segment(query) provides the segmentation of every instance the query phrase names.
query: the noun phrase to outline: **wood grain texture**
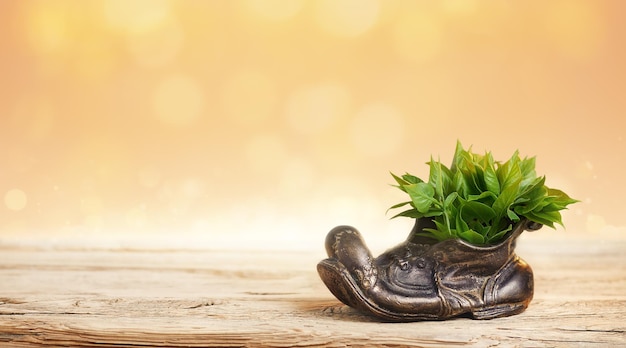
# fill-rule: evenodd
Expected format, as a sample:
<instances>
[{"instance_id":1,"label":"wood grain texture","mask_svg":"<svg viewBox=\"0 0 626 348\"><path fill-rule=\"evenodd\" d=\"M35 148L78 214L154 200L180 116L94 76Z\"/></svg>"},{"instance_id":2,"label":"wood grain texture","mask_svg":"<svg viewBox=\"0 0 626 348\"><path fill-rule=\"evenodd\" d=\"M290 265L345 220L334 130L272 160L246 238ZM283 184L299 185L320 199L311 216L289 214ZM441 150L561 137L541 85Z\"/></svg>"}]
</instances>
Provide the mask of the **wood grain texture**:
<instances>
[{"instance_id":1,"label":"wood grain texture","mask_svg":"<svg viewBox=\"0 0 626 348\"><path fill-rule=\"evenodd\" d=\"M600 242L590 241L553 242L521 240L517 253L533 267L535 274L535 298L526 312L512 317L483 321L462 318L441 322L379 323L343 305L333 297L318 278L314 265L325 256L322 252L240 252L228 251L53 249L0 246L0 347L56 346L109 347L165 346L170 347L290 347L401 346L424 347L453 346L476 347L557 347L626 346L626 270L625 241Z\"/></svg>"}]
</instances>

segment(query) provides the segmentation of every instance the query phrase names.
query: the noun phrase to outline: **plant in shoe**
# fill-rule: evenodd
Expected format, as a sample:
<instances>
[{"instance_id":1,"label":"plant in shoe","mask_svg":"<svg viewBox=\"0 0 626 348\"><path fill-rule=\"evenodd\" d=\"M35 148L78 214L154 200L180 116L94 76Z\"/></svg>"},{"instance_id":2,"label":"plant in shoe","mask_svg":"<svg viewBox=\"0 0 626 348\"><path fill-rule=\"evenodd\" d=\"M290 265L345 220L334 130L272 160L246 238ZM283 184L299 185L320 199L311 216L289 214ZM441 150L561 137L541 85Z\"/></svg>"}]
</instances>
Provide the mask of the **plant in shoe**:
<instances>
[{"instance_id":1,"label":"plant in shoe","mask_svg":"<svg viewBox=\"0 0 626 348\"><path fill-rule=\"evenodd\" d=\"M319 275L330 291L344 304L386 321L440 320L466 315L476 319L488 319L518 314L526 309L533 297L533 274L530 266L517 256L514 251L516 238L525 230L537 230L544 224L553 227L555 222L561 224L560 210L576 201L561 191L548 188L544 185L545 178L535 176L534 159L520 159L517 151L506 163L495 162L489 152L481 156L465 150L458 142L451 168L431 159L429 181L425 182L410 174L394 177L400 189L408 194L411 200L391 207L396 208L408 205L412 207L395 216L415 217L415 224L405 241L374 258L357 230L349 226L338 226L330 231L325 242L328 258L319 262L317 267Z\"/></svg>"},{"instance_id":2,"label":"plant in shoe","mask_svg":"<svg viewBox=\"0 0 626 348\"><path fill-rule=\"evenodd\" d=\"M503 163L494 161L490 152L480 155L464 149L458 141L451 168L431 158L429 178L428 182L408 173L400 177L392 174L400 189L409 195L410 200L390 207L393 209L409 205L411 209L406 210L393 217L403 216L415 218L432 217L436 227L425 229L419 233L440 241L459 238L478 245L497 243L523 218L536 223L554 227L555 222L562 225L560 210L564 209L570 204L577 202L562 191L545 186L545 177L536 177L534 157L521 159L516 151L509 160Z\"/></svg>"}]
</instances>

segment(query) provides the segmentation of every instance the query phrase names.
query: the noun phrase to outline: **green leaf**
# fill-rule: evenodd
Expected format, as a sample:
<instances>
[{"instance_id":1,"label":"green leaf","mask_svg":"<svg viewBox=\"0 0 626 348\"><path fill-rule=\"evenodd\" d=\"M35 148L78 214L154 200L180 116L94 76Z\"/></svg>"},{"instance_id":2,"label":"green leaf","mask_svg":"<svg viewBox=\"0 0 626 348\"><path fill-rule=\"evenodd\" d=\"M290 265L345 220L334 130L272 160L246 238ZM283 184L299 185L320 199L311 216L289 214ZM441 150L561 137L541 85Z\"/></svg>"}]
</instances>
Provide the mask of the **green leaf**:
<instances>
[{"instance_id":1,"label":"green leaf","mask_svg":"<svg viewBox=\"0 0 626 348\"><path fill-rule=\"evenodd\" d=\"M522 197L518 196L513 203L513 205L519 204L526 203L530 201L530 199L526 197Z\"/></svg>"},{"instance_id":2,"label":"green leaf","mask_svg":"<svg viewBox=\"0 0 626 348\"><path fill-rule=\"evenodd\" d=\"M544 185L545 181L545 177L539 177L527 182L522 181L520 184L520 190L519 197L523 197L528 199L528 201L535 200L539 198L543 199L547 194L547 190Z\"/></svg>"},{"instance_id":3,"label":"green leaf","mask_svg":"<svg viewBox=\"0 0 626 348\"><path fill-rule=\"evenodd\" d=\"M501 189L500 187L500 183L497 176L494 166L493 159L489 153L486 157L488 162L484 172L484 178L486 186L488 190L496 195L500 194Z\"/></svg>"},{"instance_id":4,"label":"green leaf","mask_svg":"<svg viewBox=\"0 0 626 348\"><path fill-rule=\"evenodd\" d=\"M517 195L519 186L519 179L516 183L509 183L509 185L503 189L500 195L496 199L493 205L493 208L497 215L498 216L504 216L504 215L514 201Z\"/></svg>"},{"instance_id":5,"label":"green leaf","mask_svg":"<svg viewBox=\"0 0 626 348\"><path fill-rule=\"evenodd\" d=\"M400 186L404 186L410 184L407 181L398 176L391 172L390 173L394 179L398 184Z\"/></svg>"},{"instance_id":6,"label":"green leaf","mask_svg":"<svg viewBox=\"0 0 626 348\"><path fill-rule=\"evenodd\" d=\"M435 219L434 221L437 230L443 232L447 237L448 239L451 235L452 237L452 232L448 225L442 222L438 219Z\"/></svg>"},{"instance_id":7,"label":"green leaf","mask_svg":"<svg viewBox=\"0 0 626 348\"><path fill-rule=\"evenodd\" d=\"M455 151L450 169L450 170L454 172L457 171L457 170L465 152L461 143L458 139L457 141Z\"/></svg>"},{"instance_id":8,"label":"green leaf","mask_svg":"<svg viewBox=\"0 0 626 348\"><path fill-rule=\"evenodd\" d=\"M492 236L487 239L487 242L490 243L496 243L500 242L507 233L512 230L512 225L508 225L508 227L496 233Z\"/></svg>"},{"instance_id":9,"label":"green leaf","mask_svg":"<svg viewBox=\"0 0 626 348\"><path fill-rule=\"evenodd\" d=\"M436 209L432 209L422 215L425 217L431 217L442 216L444 213L440 210Z\"/></svg>"},{"instance_id":10,"label":"green leaf","mask_svg":"<svg viewBox=\"0 0 626 348\"><path fill-rule=\"evenodd\" d=\"M414 184L418 183L423 182L423 180L415 176L408 173L405 173L402 177L402 179L410 184Z\"/></svg>"},{"instance_id":11,"label":"green leaf","mask_svg":"<svg viewBox=\"0 0 626 348\"><path fill-rule=\"evenodd\" d=\"M536 209L543 203L545 203L546 196L548 191L542 185L534 189L528 191L524 194L529 200L518 205L513 209L517 214L524 215L529 212Z\"/></svg>"},{"instance_id":12,"label":"green leaf","mask_svg":"<svg viewBox=\"0 0 626 348\"><path fill-rule=\"evenodd\" d=\"M520 220L520 218L513 210L509 209L507 209L507 216L512 222L516 222Z\"/></svg>"},{"instance_id":13,"label":"green leaf","mask_svg":"<svg viewBox=\"0 0 626 348\"><path fill-rule=\"evenodd\" d=\"M505 190L509 186L513 184L518 185L521 181L523 179L521 170L519 166L520 159L519 158L518 151L515 151L511 158L497 169L497 175L501 188L500 186L501 191Z\"/></svg>"},{"instance_id":14,"label":"green leaf","mask_svg":"<svg viewBox=\"0 0 626 348\"><path fill-rule=\"evenodd\" d=\"M491 202L491 204L497 199L497 195L490 191L485 191L477 195L470 195L466 198L470 201L479 201L485 203L487 202L485 201ZM490 199L485 199L488 198Z\"/></svg>"},{"instance_id":15,"label":"green leaf","mask_svg":"<svg viewBox=\"0 0 626 348\"><path fill-rule=\"evenodd\" d=\"M415 209L409 209L397 214L390 218L393 219L397 217L406 217L418 219L417 218L425 217L426 215L422 213L421 213Z\"/></svg>"},{"instance_id":16,"label":"green leaf","mask_svg":"<svg viewBox=\"0 0 626 348\"><path fill-rule=\"evenodd\" d=\"M407 202L402 202L394 205L389 208L388 208L386 213L388 213L390 210L395 209L402 207L411 203L411 201L405 201ZM394 216L393 215L392 219L401 215L398 214ZM412 210L414 210L413 208Z\"/></svg>"},{"instance_id":17,"label":"green leaf","mask_svg":"<svg viewBox=\"0 0 626 348\"><path fill-rule=\"evenodd\" d=\"M526 212L525 217L532 221L548 226L555 229L554 223L562 224L561 218L561 214L557 211L546 212L540 211L536 212L535 210L531 212L527 213Z\"/></svg>"},{"instance_id":18,"label":"green leaf","mask_svg":"<svg viewBox=\"0 0 626 348\"><path fill-rule=\"evenodd\" d=\"M453 192L449 194L444 201L444 208L453 204L453 203L459 196L457 192Z\"/></svg>"},{"instance_id":19,"label":"green leaf","mask_svg":"<svg viewBox=\"0 0 626 348\"><path fill-rule=\"evenodd\" d=\"M475 231L479 233L484 236L487 236L490 228L490 225L483 225L480 221L476 220L472 221L469 221L468 224L470 229Z\"/></svg>"},{"instance_id":20,"label":"green leaf","mask_svg":"<svg viewBox=\"0 0 626 348\"><path fill-rule=\"evenodd\" d=\"M401 207L411 203L411 201L405 201L407 202L402 202L394 205L389 208L388 210L389 210Z\"/></svg>"},{"instance_id":21,"label":"green leaf","mask_svg":"<svg viewBox=\"0 0 626 348\"><path fill-rule=\"evenodd\" d=\"M479 245L485 243L485 239L484 236L472 230L462 232L458 235L470 243Z\"/></svg>"},{"instance_id":22,"label":"green leaf","mask_svg":"<svg viewBox=\"0 0 626 348\"><path fill-rule=\"evenodd\" d=\"M452 175L449 169L438 161L434 161L431 156L431 161L428 163L430 167L429 182L432 185L434 185L436 197L439 200L443 201L444 197L446 197L447 193L453 191L452 179Z\"/></svg>"},{"instance_id":23,"label":"green leaf","mask_svg":"<svg viewBox=\"0 0 626 348\"><path fill-rule=\"evenodd\" d=\"M470 229L467 223L463 218L463 214L462 212L458 214L456 214L455 223L455 228L457 231L457 233L470 230Z\"/></svg>"},{"instance_id":24,"label":"green leaf","mask_svg":"<svg viewBox=\"0 0 626 348\"><path fill-rule=\"evenodd\" d=\"M537 176L536 177L535 166L536 158L534 157L530 157L532 158L526 158L520 161L519 163L519 167L523 178L522 181L522 186L526 186L526 182L534 180Z\"/></svg>"},{"instance_id":25,"label":"green leaf","mask_svg":"<svg viewBox=\"0 0 626 348\"><path fill-rule=\"evenodd\" d=\"M462 197L467 197L467 186L464 179L462 172L458 171L455 171L453 175L453 179L455 191Z\"/></svg>"},{"instance_id":26,"label":"green leaf","mask_svg":"<svg viewBox=\"0 0 626 348\"><path fill-rule=\"evenodd\" d=\"M476 201L468 201L462 205L462 214L464 218L468 221L474 219L485 222L489 221L496 217L496 213L493 208L483 203Z\"/></svg>"},{"instance_id":27,"label":"green leaf","mask_svg":"<svg viewBox=\"0 0 626 348\"><path fill-rule=\"evenodd\" d=\"M436 239L438 241L443 241L450 238L450 236L448 233L441 231L437 229L427 228L425 228L421 233L417 233L417 235L420 235Z\"/></svg>"},{"instance_id":28,"label":"green leaf","mask_svg":"<svg viewBox=\"0 0 626 348\"><path fill-rule=\"evenodd\" d=\"M548 197L553 197L555 198L554 203L559 205L557 206L564 208L568 205L578 202L580 201L575 199L570 198L567 194L560 190L546 187Z\"/></svg>"},{"instance_id":29,"label":"green leaf","mask_svg":"<svg viewBox=\"0 0 626 348\"><path fill-rule=\"evenodd\" d=\"M411 199L414 207L421 213L426 213L430 208L436 201L433 197L435 192L434 188L429 184L422 182L421 183L406 185L405 188Z\"/></svg>"},{"instance_id":30,"label":"green leaf","mask_svg":"<svg viewBox=\"0 0 626 348\"><path fill-rule=\"evenodd\" d=\"M523 178L520 170L518 166L513 166L508 172L508 173L504 179L500 181L501 187L501 192L505 190L511 186L516 186L515 192L518 193L521 186L521 182Z\"/></svg>"}]
</instances>

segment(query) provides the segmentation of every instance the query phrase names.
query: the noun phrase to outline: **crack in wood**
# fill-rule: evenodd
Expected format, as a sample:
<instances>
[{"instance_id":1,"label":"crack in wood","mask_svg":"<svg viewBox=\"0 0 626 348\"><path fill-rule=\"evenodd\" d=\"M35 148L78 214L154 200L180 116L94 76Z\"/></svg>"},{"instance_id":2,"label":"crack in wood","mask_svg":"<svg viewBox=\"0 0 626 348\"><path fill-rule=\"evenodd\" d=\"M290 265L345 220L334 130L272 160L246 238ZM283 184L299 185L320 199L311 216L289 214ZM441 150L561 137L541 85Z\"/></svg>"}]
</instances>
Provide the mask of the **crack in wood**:
<instances>
[{"instance_id":1,"label":"crack in wood","mask_svg":"<svg viewBox=\"0 0 626 348\"><path fill-rule=\"evenodd\" d=\"M274 295L276 296L281 295L296 295L299 293L295 292L257 292L247 291L242 293L249 295L265 296L269 296Z\"/></svg>"},{"instance_id":2,"label":"crack in wood","mask_svg":"<svg viewBox=\"0 0 626 348\"><path fill-rule=\"evenodd\" d=\"M616 329L572 329L560 328L559 330L567 332L581 332L606 333L614 333L621 334L626 333L626 330ZM626 341L626 336L625 339Z\"/></svg>"},{"instance_id":3,"label":"crack in wood","mask_svg":"<svg viewBox=\"0 0 626 348\"><path fill-rule=\"evenodd\" d=\"M203 307L208 307L223 304L221 303L210 301L211 302L206 302L195 305L194 306L186 307L188 309L195 309Z\"/></svg>"},{"instance_id":4,"label":"crack in wood","mask_svg":"<svg viewBox=\"0 0 626 348\"><path fill-rule=\"evenodd\" d=\"M18 300L12 298L4 297L0 297L0 305L11 304L22 304L26 302Z\"/></svg>"}]
</instances>

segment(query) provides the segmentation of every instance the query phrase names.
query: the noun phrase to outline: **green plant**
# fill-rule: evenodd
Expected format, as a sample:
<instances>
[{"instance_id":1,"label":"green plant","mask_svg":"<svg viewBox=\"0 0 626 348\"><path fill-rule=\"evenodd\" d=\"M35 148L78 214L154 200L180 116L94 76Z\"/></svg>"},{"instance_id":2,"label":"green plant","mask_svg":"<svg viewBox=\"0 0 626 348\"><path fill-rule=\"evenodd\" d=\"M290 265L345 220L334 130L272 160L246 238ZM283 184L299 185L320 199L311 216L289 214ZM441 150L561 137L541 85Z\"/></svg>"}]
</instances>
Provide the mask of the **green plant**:
<instances>
[{"instance_id":1,"label":"green plant","mask_svg":"<svg viewBox=\"0 0 626 348\"><path fill-rule=\"evenodd\" d=\"M440 241L455 238L460 238L474 244L493 244L501 241L512 228L514 224L524 218L554 228L555 223L562 225L560 210L577 201L560 190L545 187L545 176L537 177L535 170L535 157L521 159L517 150L509 160L503 163L495 161L490 151L480 155L464 149L458 141L450 169L432 158L428 163L430 170L428 182L408 173L400 177L391 173L397 183L397 187L409 195L411 200L394 205L389 209L394 209L409 205L411 209L406 210L392 217L432 218L437 228L426 228L421 234Z\"/></svg>"}]
</instances>

